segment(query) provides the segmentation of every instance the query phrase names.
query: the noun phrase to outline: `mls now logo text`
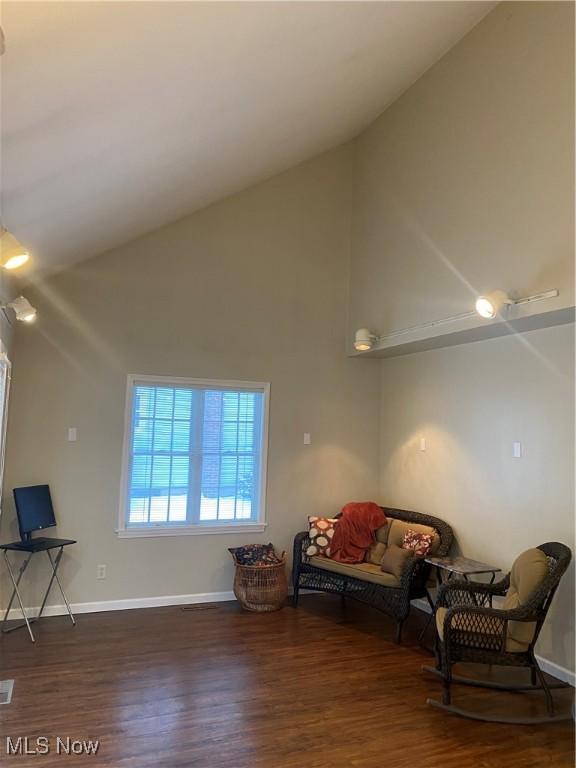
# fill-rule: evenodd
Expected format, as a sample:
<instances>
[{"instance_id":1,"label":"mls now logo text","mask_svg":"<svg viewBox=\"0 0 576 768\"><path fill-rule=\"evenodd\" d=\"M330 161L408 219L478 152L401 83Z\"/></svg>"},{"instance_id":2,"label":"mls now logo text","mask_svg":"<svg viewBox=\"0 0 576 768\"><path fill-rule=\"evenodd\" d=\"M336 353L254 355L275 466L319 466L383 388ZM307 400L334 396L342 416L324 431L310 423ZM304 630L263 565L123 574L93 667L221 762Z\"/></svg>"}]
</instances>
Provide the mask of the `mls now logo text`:
<instances>
[{"instance_id":1,"label":"mls now logo text","mask_svg":"<svg viewBox=\"0 0 576 768\"><path fill-rule=\"evenodd\" d=\"M96 755L99 748L99 740L80 740L69 737L56 737L53 739L43 736L33 738L22 736L17 737L6 737L6 755L45 755L49 754L68 755Z\"/></svg>"}]
</instances>

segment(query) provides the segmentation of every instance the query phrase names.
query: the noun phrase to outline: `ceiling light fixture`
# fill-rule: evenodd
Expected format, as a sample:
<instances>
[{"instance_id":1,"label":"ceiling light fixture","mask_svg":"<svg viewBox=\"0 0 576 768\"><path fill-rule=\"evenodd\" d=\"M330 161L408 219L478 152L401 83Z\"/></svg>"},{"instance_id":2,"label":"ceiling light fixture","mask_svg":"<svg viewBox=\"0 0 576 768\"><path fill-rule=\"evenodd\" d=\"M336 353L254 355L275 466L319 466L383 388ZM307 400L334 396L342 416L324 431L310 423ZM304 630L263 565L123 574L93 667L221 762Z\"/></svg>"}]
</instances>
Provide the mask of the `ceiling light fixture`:
<instances>
[{"instance_id":1,"label":"ceiling light fixture","mask_svg":"<svg viewBox=\"0 0 576 768\"><path fill-rule=\"evenodd\" d=\"M556 289L518 299L511 299L503 290L497 290L487 294L478 297L475 303L476 312L484 319L493 319L503 312L506 307L511 306L517 306L558 296L560 292Z\"/></svg>"},{"instance_id":2,"label":"ceiling light fixture","mask_svg":"<svg viewBox=\"0 0 576 768\"><path fill-rule=\"evenodd\" d=\"M4 269L13 270L23 266L29 259L29 253L9 231L5 229L0 229L0 255L1 259L0 264Z\"/></svg>"},{"instance_id":3,"label":"ceiling light fixture","mask_svg":"<svg viewBox=\"0 0 576 768\"><path fill-rule=\"evenodd\" d=\"M13 310L18 321L29 323L33 322L37 316L37 311L24 296L20 296L15 299L1 306L4 311L9 308Z\"/></svg>"}]
</instances>

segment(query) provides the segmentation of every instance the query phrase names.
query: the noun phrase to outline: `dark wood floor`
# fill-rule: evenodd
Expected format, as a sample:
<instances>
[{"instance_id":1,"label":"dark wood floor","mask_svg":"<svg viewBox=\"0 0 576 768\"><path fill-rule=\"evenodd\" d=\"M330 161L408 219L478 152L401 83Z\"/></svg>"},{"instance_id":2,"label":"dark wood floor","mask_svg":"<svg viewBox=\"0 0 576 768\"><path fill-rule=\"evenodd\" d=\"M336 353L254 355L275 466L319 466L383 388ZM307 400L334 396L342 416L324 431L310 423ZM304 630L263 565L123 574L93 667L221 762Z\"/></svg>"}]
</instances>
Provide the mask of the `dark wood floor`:
<instances>
[{"instance_id":1,"label":"dark wood floor","mask_svg":"<svg viewBox=\"0 0 576 768\"><path fill-rule=\"evenodd\" d=\"M72 628L64 618L51 618L38 625L36 647L20 631L0 639L1 678L12 677L16 683L12 705L0 707L0 762L22 766L81 766L127 768L264 768L489 768L574 766L573 723L534 727L491 725L448 716L425 705L426 697L439 694L439 683L419 670L431 658L414 642L421 617L411 617L403 646L393 644L393 624L377 612L350 603L343 612L339 599L329 596L302 597L299 609L287 607L279 613L258 615L242 612L235 603L220 604L212 609L185 611L177 607L78 616L78 627ZM6 736L97 738L101 744L97 756L6 756ZM455 701L468 706L500 708L541 707L540 694L502 694L455 686ZM569 706L568 690L555 693L562 706Z\"/></svg>"}]
</instances>

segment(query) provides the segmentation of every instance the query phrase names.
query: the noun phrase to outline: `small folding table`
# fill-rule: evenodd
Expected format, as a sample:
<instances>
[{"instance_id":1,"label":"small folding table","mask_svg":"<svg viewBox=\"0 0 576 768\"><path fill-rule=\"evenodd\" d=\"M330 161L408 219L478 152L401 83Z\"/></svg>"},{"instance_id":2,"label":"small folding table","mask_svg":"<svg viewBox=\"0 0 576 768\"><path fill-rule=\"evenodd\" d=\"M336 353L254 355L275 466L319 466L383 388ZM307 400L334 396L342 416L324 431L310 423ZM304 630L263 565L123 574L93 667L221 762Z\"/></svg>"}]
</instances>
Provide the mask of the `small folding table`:
<instances>
[{"instance_id":1,"label":"small folding table","mask_svg":"<svg viewBox=\"0 0 576 768\"><path fill-rule=\"evenodd\" d=\"M13 587L13 591L4 616L1 626L2 633L7 633L23 627L27 627L31 640L35 643L35 638L30 625L39 620L44 610L52 585L56 581L65 603L68 613L73 625L75 625L75 620L57 573L63 553L65 547L76 543L75 540L48 538L43 537L26 541L20 541L0 545ZM20 582L33 556L41 552L46 552L51 566L52 574L37 616L32 618L28 618L19 589ZM15 597L16 597L23 615L24 622L12 627L5 627ZM8 552L21 552L27 555L20 567L16 578L8 556ZM54 550L58 550L56 557L52 554Z\"/></svg>"}]
</instances>

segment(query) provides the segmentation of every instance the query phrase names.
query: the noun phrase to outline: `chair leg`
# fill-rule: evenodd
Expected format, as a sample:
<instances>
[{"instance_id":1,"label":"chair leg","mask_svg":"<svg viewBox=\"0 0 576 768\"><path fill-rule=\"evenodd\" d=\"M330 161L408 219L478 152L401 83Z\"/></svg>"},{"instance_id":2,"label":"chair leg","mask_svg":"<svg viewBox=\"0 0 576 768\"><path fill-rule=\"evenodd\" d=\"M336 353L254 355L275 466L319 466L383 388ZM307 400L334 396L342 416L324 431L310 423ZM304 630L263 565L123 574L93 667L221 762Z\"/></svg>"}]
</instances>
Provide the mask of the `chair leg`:
<instances>
[{"instance_id":1,"label":"chair leg","mask_svg":"<svg viewBox=\"0 0 576 768\"><path fill-rule=\"evenodd\" d=\"M299 586L297 582L294 586L293 593L293 606L297 608L299 596Z\"/></svg>"},{"instance_id":2,"label":"chair leg","mask_svg":"<svg viewBox=\"0 0 576 768\"><path fill-rule=\"evenodd\" d=\"M437 632L436 634L434 647L434 651L436 660L436 669L440 671L442 668L441 654L440 643L439 638Z\"/></svg>"},{"instance_id":3,"label":"chair leg","mask_svg":"<svg viewBox=\"0 0 576 768\"><path fill-rule=\"evenodd\" d=\"M396 629L395 640L396 644L400 644L401 642L402 635L403 621L398 621L397 624Z\"/></svg>"},{"instance_id":4,"label":"chair leg","mask_svg":"<svg viewBox=\"0 0 576 768\"><path fill-rule=\"evenodd\" d=\"M451 666L445 659L445 669L443 670L442 691L442 703L445 705L451 705Z\"/></svg>"},{"instance_id":5,"label":"chair leg","mask_svg":"<svg viewBox=\"0 0 576 768\"><path fill-rule=\"evenodd\" d=\"M533 658L533 667L543 689L545 693L547 710L548 714L550 717L554 716L554 703L552 695L544 674L540 668L535 658Z\"/></svg>"},{"instance_id":6,"label":"chair leg","mask_svg":"<svg viewBox=\"0 0 576 768\"><path fill-rule=\"evenodd\" d=\"M531 679L531 685L536 687L537 683L537 675L536 670L533 665L530 669Z\"/></svg>"}]
</instances>

